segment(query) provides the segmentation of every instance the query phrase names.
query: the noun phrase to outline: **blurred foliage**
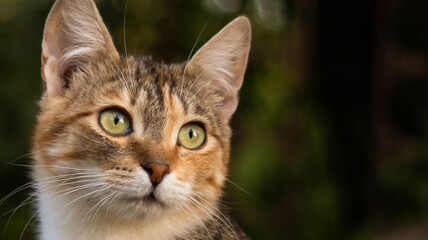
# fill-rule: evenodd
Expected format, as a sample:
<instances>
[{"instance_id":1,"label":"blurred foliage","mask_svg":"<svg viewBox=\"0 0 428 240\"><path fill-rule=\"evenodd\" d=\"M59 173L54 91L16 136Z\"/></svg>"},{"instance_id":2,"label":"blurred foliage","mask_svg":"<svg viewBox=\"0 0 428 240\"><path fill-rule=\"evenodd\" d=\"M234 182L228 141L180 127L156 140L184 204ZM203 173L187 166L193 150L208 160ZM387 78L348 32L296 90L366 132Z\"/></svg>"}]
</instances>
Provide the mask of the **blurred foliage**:
<instances>
[{"instance_id":1,"label":"blurred foliage","mask_svg":"<svg viewBox=\"0 0 428 240\"><path fill-rule=\"evenodd\" d=\"M317 93L315 53L307 53L315 48L316 24L309 25L307 21L316 22L316 15L307 16L311 9L317 7L316 1L246 0L155 1L151 0L104 0L96 2L107 25L120 52L129 54L152 55L155 60L169 63L185 61L194 45L198 48L233 18L241 14L249 16L253 26L252 48L245 80L241 93L240 105L232 121L233 132L232 157L225 199L244 228L253 239L370 239L392 226L428 221L428 163L427 138L425 133L410 142L396 154L367 153L380 158L373 161L372 196L361 196L361 201L369 200L366 218L356 224L346 214L348 197L343 194L346 187L337 176L343 173L332 160L342 149L336 149L336 141L333 136L340 128L332 123L332 113ZM0 0L0 144L0 158L3 164L0 169L1 196L5 196L29 181L29 170L26 165L31 161L28 155L35 119L38 109L37 102L41 93L40 60L42 34L45 19L54 1L42 0ZM21 202L32 201L31 190L27 189L14 195L0 205L0 229L3 234L0 239L18 239L29 221L29 226L21 239L34 239L35 210L28 206L19 207ZM16 209L13 215L8 211ZM200 33L200 39L195 43Z\"/></svg>"}]
</instances>

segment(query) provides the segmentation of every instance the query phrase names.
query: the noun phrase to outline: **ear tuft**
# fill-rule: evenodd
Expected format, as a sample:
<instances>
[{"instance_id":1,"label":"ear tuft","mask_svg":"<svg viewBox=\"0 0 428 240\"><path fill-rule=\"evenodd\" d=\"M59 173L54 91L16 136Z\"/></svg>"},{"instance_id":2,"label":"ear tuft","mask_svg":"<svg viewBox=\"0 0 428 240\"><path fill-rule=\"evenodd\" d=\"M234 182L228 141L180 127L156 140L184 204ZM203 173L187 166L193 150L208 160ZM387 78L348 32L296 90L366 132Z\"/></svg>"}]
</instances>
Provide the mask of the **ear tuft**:
<instances>
[{"instance_id":1,"label":"ear tuft","mask_svg":"<svg viewBox=\"0 0 428 240\"><path fill-rule=\"evenodd\" d=\"M242 85L250 48L251 38L251 26L248 18L244 16L240 16L231 22L205 44L192 58L188 64L188 70L201 73L206 81L210 81L209 85L216 89L216 93L219 94L221 101L219 101L216 107L216 112L222 121L227 122L236 109L238 103L239 91Z\"/></svg>"},{"instance_id":2,"label":"ear tuft","mask_svg":"<svg viewBox=\"0 0 428 240\"><path fill-rule=\"evenodd\" d=\"M47 85L47 92L48 96L55 96L60 94L63 88L68 85L67 75L75 68L84 67L86 63L96 60L99 56L106 55L113 58L120 57L115 48L109 33L103 22L94 2L91 0L57 0L49 13L45 26L44 35L42 46L42 76Z\"/></svg>"}]
</instances>

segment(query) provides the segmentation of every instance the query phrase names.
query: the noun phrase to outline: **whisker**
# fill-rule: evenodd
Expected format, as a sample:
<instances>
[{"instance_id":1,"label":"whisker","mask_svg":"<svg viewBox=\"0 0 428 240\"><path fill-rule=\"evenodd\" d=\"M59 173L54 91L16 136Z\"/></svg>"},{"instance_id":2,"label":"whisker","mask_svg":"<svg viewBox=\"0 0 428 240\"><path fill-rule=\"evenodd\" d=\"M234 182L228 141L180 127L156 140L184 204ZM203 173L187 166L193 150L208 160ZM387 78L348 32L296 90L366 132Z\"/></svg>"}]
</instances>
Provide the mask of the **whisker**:
<instances>
[{"instance_id":1,"label":"whisker","mask_svg":"<svg viewBox=\"0 0 428 240\"><path fill-rule=\"evenodd\" d=\"M188 64L189 61L197 44L198 43L201 36L205 28L210 21L213 15L211 15L209 19L206 22L199 33L195 42L189 54L185 64L184 71L183 69L182 82L180 92L180 97L182 96L182 92L184 83L184 79Z\"/></svg>"},{"instance_id":2,"label":"whisker","mask_svg":"<svg viewBox=\"0 0 428 240\"><path fill-rule=\"evenodd\" d=\"M29 168L42 166L41 167L47 166L45 167L54 167L54 165L47 165L31 164L20 164L10 163L11 166L22 167L27 167Z\"/></svg>"},{"instance_id":3,"label":"whisker","mask_svg":"<svg viewBox=\"0 0 428 240\"><path fill-rule=\"evenodd\" d=\"M130 90L135 92L136 90L136 88L134 84L133 78L131 78L131 71L129 65L127 49L126 36L126 17L128 2L128 0L126 0L125 3L124 11L123 24L123 36L124 48L126 59L127 69L128 77L131 83L131 88Z\"/></svg>"},{"instance_id":4,"label":"whisker","mask_svg":"<svg viewBox=\"0 0 428 240\"><path fill-rule=\"evenodd\" d=\"M196 83L198 79L202 76L205 71L204 69L198 76L198 77L195 78L192 82L192 83L187 91L186 95L184 99L187 100L188 95L192 88L194 84L195 83Z\"/></svg>"},{"instance_id":5,"label":"whisker","mask_svg":"<svg viewBox=\"0 0 428 240\"><path fill-rule=\"evenodd\" d=\"M215 217L212 220L218 225L216 226L224 227L215 219L219 217L207 207L202 205L200 202L193 198L194 197L189 196L189 201L200 210L206 214Z\"/></svg>"},{"instance_id":6,"label":"whisker","mask_svg":"<svg viewBox=\"0 0 428 240\"><path fill-rule=\"evenodd\" d=\"M67 192L60 195L56 197L50 201L44 206L38 209L31 217L27 222L20 236L19 240L22 240L23 234L24 236L25 231L30 223L39 212L49 206L61 197L68 194L81 190L92 187L98 186L102 186L104 184L99 184L88 184L79 188ZM106 190L107 188L107 187L103 189Z\"/></svg>"},{"instance_id":7,"label":"whisker","mask_svg":"<svg viewBox=\"0 0 428 240\"><path fill-rule=\"evenodd\" d=\"M98 175L93 175L87 176L89 175L83 175L80 173L71 173L69 174L63 174L58 176L54 176L46 177L31 181L19 187L11 192L1 199L0 200L0 205L1 205L11 197L16 194L26 189L40 185L45 184L51 183L63 180L64 179L60 179L64 177L74 176L78 176L71 178L67 178L67 180L71 180L83 178L88 177L98 177L105 176L100 174Z\"/></svg>"},{"instance_id":8,"label":"whisker","mask_svg":"<svg viewBox=\"0 0 428 240\"><path fill-rule=\"evenodd\" d=\"M110 197L111 197L116 193L114 192L109 195L100 200L100 201L91 208L88 212L89 214L95 207L96 209L96 211L92 214L89 215L89 217L88 221L91 221L91 217L93 220L100 209ZM98 207L96 206L99 205Z\"/></svg>"},{"instance_id":9,"label":"whisker","mask_svg":"<svg viewBox=\"0 0 428 240\"><path fill-rule=\"evenodd\" d=\"M31 187L33 186L31 185L33 182L32 180L31 182L27 183L23 185L22 185L16 189L11 192L1 199L0 200L0 205L1 205L8 199L12 196L16 194L21 191Z\"/></svg>"},{"instance_id":10,"label":"whisker","mask_svg":"<svg viewBox=\"0 0 428 240\"><path fill-rule=\"evenodd\" d=\"M38 200L35 199L31 201L28 201L32 198L35 197L36 194L33 194L31 195L21 202L18 206L18 207L15 208L8 211L1 215L0 216L1 217L3 217L9 214L10 213L12 213L13 216L13 212L14 212L18 209L26 205L34 202Z\"/></svg>"},{"instance_id":11,"label":"whisker","mask_svg":"<svg viewBox=\"0 0 428 240\"><path fill-rule=\"evenodd\" d=\"M109 214L108 213L112 204L116 199L120 195L119 192L116 192L116 195L112 198L110 203L107 207L105 214Z\"/></svg>"},{"instance_id":12,"label":"whisker","mask_svg":"<svg viewBox=\"0 0 428 240\"><path fill-rule=\"evenodd\" d=\"M4 214L3 213L0 217L2 217L10 213L12 213L9 217L6 223L2 233L2 239L10 222L12 218L17 210L24 206L32 203L38 200L33 200L31 201L29 200L35 196L35 194L33 194L27 198L20 203L17 207L9 211Z\"/></svg>"},{"instance_id":13,"label":"whisker","mask_svg":"<svg viewBox=\"0 0 428 240\"><path fill-rule=\"evenodd\" d=\"M89 169L89 170L84 168L68 167L64 166L50 165L36 164L32 164L34 165L27 165L30 167L50 167L60 169L74 170L79 171L92 173L90 172L97 172L98 174L99 170L97 169Z\"/></svg>"},{"instance_id":14,"label":"whisker","mask_svg":"<svg viewBox=\"0 0 428 240\"><path fill-rule=\"evenodd\" d=\"M192 197L189 197L192 199L188 199L194 204L202 211L214 217L212 220L220 227L224 229L225 231L225 228L220 222L216 220L216 218L218 219L225 225L229 228L229 230L233 232L236 238L235 230L234 230L230 223L231 222L227 223L219 216L209 208L197 200ZM225 218L227 219L219 210L212 205L207 202L208 204L218 212Z\"/></svg>"},{"instance_id":15,"label":"whisker","mask_svg":"<svg viewBox=\"0 0 428 240\"><path fill-rule=\"evenodd\" d=\"M214 217L218 218L221 222L229 228L229 229L234 235L236 239L239 239L236 234L236 232L228 218L215 206L212 204L195 192L193 192L193 195L208 205L212 207L211 208L217 212L218 214L217 214L213 212L207 206L206 209L209 210L211 214L212 213ZM224 218L227 222L227 223L223 220ZM196 201L197 201L197 199L193 199ZM218 213L219 214L221 215L219 217ZM203 205L202 205L202 206L206 207ZM221 226L220 224L219 226Z\"/></svg>"},{"instance_id":16,"label":"whisker","mask_svg":"<svg viewBox=\"0 0 428 240\"><path fill-rule=\"evenodd\" d=\"M99 179L87 179L76 181L76 179L93 177L91 178L97 178L103 175L83 175L83 177L81 173L74 173L70 174L63 174L63 175L47 177L39 179L36 181L32 181L22 186L14 191L3 199L2 204L8 198L21 190L34 186L45 184L45 185L63 180L63 177L68 176L78 176L66 179L72 182L70 182L65 184L63 183L59 185L51 186L44 189L49 191L49 189L56 188L67 185L74 184L90 182L95 182ZM32 203L38 200L29 200L34 197L38 194L34 193L27 198L23 201L15 208L1 215L0 218L10 213L12 213L8 219L2 234L3 236L10 222L17 210L24 206ZM59 193L71 190L82 187L80 186L56 192Z\"/></svg>"},{"instance_id":17,"label":"whisker","mask_svg":"<svg viewBox=\"0 0 428 240\"><path fill-rule=\"evenodd\" d=\"M105 189L106 188L102 189L98 191L93 191L83 195L73 200L61 208L58 212L60 212L67 207L73 203L88 196L98 192L101 191L107 190Z\"/></svg>"},{"instance_id":18,"label":"whisker","mask_svg":"<svg viewBox=\"0 0 428 240\"><path fill-rule=\"evenodd\" d=\"M14 166L13 162L17 161L26 157L28 157L34 154L35 153L37 153L42 151L44 150L36 150L38 151L33 151L29 153L27 153L16 158L12 160L7 162L5 161L0 161L2 163L6 165L9 165Z\"/></svg>"},{"instance_id":19,"label":"whisker","mask_svg":"<svg viewBox=\"0 0 428 240\"><path fill-rule=\"evenodd\" d=\"M34 153L28 153L23 155L22 155L8 162L3 162L2 160L2 163L7 164L7 165L12 164L12 163L21 159L32 155Z\"/></svg>"},{"instance_id":20,"label":"whisker","mask_svg":"<svg viewBox=\"0 0 428 240\"><path fill-rule=\"evenodd\" d=\"M193 98L196 97L200 90L201 90L209 84L211 84L212 80L210 81L208 81L203 85L193 94L192 98L190 98L189 102L192 102Z\"/></svg>"},{"instance_id":21,"label":"whisker","mask_svg":"<svg viewBox=\"0 0 428 240\"><path fill-rule=\"evenodd\" d=\"M203 226L207 233L210 239L213 240L212 236L211 236L210 232L203 221L200 218L189 206L183 205L182 205L185 209L191 212L201 224Z\"/></svg>"},{"instance_id":22,"label":"whisker","mask_svg":"<svg viewBox=\"0 0 428 240\"><path fill-rule=\"evenodd\" d=\"M141 35L142 26L140 26L138 32L137 36L137 40L135 46L133 54L135 56L137 55L137 51Z\"/></svg>"},{"instance_id":23,"label":"whisker","mask_svg":"<svg viewBox=\"0 0 428 240\"><path fill-rule=\"evenodd\" d=\"M241 187L237 184L230 180L226 177L221 176L225 179L225 180L240 190L248 195L254 199L256 199L256 197L255 197L243 188Z\"/></svg>"},{"instance_id":24,"label":"whisker","mask_svg":"<svg viewBox=\"0 0 428 240\"><path fill-rule=\"evenodd\" d=\"M126 83L126 78L123 72L118 65L110 55L108 55L111 61L114 65L115 69L116 67L115 74L116 74L118 78L121 82L124 87L129 90L130 88L127 82Z\"/></svg>"}]
</instances>

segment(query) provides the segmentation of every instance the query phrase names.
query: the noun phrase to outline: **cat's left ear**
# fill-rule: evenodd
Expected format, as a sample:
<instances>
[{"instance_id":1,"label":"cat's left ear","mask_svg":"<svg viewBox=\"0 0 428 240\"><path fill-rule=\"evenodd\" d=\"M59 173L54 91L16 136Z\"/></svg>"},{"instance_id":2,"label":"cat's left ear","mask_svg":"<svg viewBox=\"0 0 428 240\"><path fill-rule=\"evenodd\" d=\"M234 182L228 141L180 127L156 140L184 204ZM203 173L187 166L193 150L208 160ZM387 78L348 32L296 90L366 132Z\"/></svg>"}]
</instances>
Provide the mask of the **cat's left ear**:
<instances>
[{"instance_id":1,"label":"cat's left ear","mask_svg":"<svg viewBox=\"0 0 428 240\"><path fill-rule=\"evenodd\" d=\"M224 123L227 123L232 115L235 111L238 105L239 91L242 85L250 48L251 36L251 26L247 17L241 16L232 21L213 37L192 57L187 66L188 70L202 75L203 82L204 86L215 92L211 97L216 98L217 102L215 108L215 112Z\"/></svg>"},{"instance_id":2,"label":"cat's left ear","mask_svg":"<svg viewBox=\"0 0 428 240\"><path fill-rule=\"evenodd\" d=\"M48 97L54 97L62 94L69 84L69 75L77 68L84 69L89 62L94 62L103 58L110 58L113 60L119 59L119 55L114 45L110 35L103 21L93 0L57 0L51 10L46 21L42 45L42 76L46 83L46 91Z\"/></svg>"}]
</instances>

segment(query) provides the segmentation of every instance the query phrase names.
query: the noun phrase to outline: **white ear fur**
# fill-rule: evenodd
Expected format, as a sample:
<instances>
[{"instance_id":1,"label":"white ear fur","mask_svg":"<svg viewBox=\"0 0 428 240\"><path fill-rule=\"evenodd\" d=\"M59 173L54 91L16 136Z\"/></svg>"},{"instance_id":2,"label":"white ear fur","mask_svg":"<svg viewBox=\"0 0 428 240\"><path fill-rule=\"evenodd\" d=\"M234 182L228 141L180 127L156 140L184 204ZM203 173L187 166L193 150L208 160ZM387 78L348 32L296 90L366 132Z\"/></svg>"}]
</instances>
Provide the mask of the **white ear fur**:
<instances>
[{"instance_id":1,"label":"white ear fur","mask_svg":"<svg viewBox=\"0 0 428 240\"><path fill-rule=\"evenodd\" d=\"M187 70L199 72L203 75L203 79L210 82L208 87L215 88L221 99L216 108L216 112L223 122L228 122L231 116L237 108L239 91L242 85L250 48L251 36L251 26L247 17L241 16L232 21L206 43L192 58L187 65Z\"/></svg>"},{"instance_id":2,"label":"white ear fur","mask_svg":"<svg viewBox=\"0 0 428 240\"><path fill-rule=\"evenodd\" d=\"M107 54L113 58L118 58L119 55L115 48L111 38L107 29L103 22L95 4L92 0L57 0L51 10L46 21L42 46L42 76L46 83L48 96L56 96L60 94L63 87L67 85L66 73L76 67L83 67L85 63L95 59L103 54Z\"/></svg>"}]
</instances>

